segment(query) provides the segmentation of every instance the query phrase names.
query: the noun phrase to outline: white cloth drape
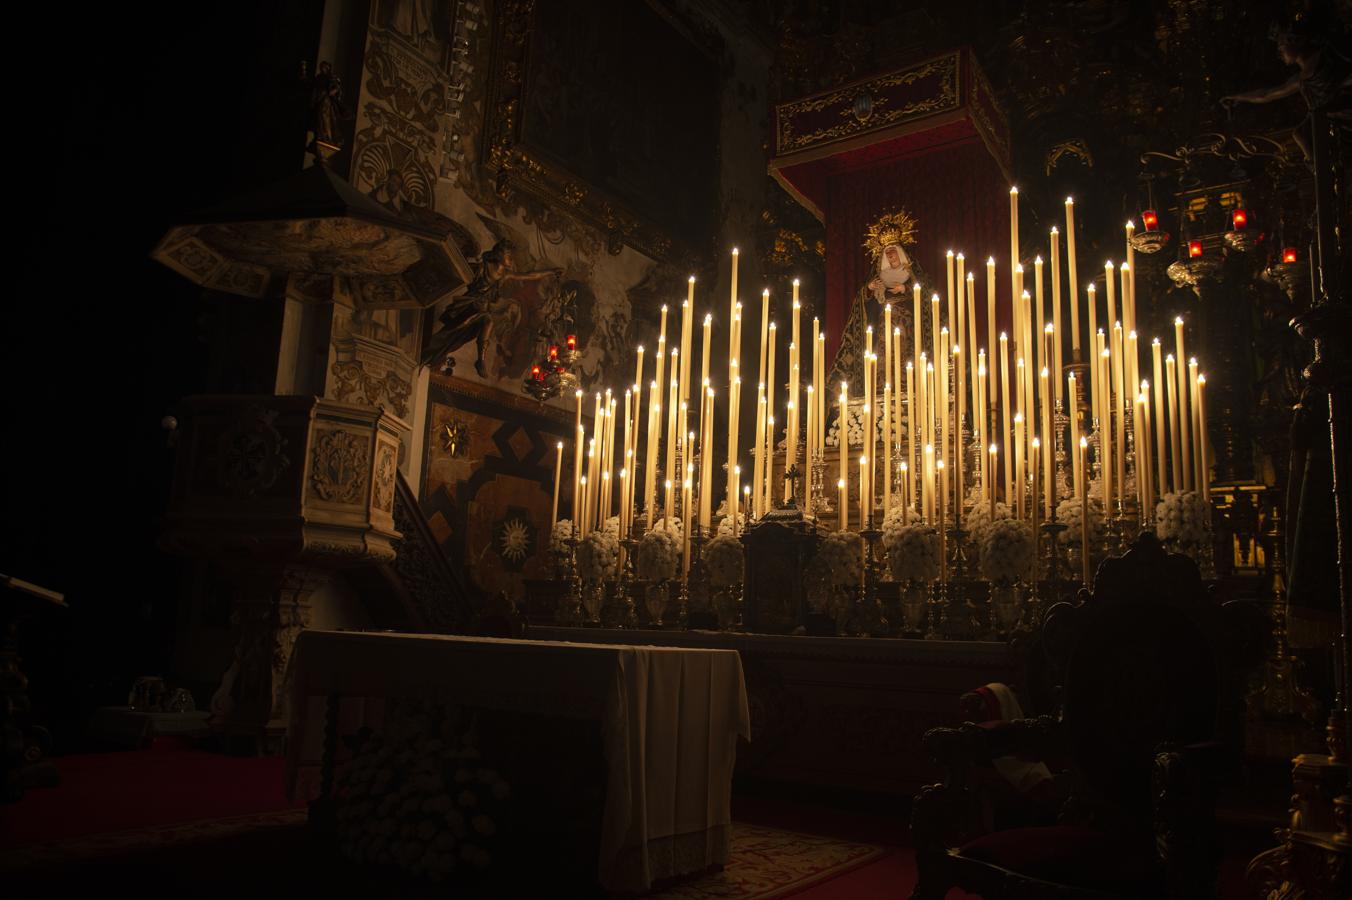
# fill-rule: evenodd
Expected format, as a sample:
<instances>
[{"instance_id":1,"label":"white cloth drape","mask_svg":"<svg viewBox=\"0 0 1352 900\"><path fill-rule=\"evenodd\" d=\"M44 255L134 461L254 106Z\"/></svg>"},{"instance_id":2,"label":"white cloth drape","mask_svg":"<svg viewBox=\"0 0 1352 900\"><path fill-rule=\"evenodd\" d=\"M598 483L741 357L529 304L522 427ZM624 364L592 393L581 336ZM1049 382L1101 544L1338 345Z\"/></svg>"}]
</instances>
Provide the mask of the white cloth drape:
<instances>
[{"instance_id":1,"label":"white cloth drape","mask_svg":"<svg viewBox=\"0 0 1352 900\"><path fill-rule=\"evenodd\" d=\"M740 659L736 651L530 641L433 635L306 631L299 636L293 661L286 775L291 796L313 797L318 791L325 697L340 698L340 731L348 732L361 725L364 711L377 709L385 698L432 695L467 706L598 720L601 724L608 775L598 866L600 884L613 891L646 891L654 881L727 862L730 836L730 788L738 735L750 739L750 719Z\"/></svg>"}]
</instances>

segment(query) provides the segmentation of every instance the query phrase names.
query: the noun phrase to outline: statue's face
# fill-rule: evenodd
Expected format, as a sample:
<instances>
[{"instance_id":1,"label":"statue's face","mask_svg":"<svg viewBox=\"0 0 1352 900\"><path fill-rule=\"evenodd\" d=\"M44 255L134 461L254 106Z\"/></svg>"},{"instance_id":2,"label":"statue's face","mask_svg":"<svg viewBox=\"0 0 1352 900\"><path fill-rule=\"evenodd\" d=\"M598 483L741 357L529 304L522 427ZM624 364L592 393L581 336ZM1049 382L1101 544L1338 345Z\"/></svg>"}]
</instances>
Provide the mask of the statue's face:
<instances>
[{"instance_id":1,"label":"statue's face","mask_svg":"<svg viewBox=\"0 0 1352 900\"><path fill-rule=\"evenodd\" d=\"M1293 35L1287 34L1279 37L1277 44L1277 51L1284 64L1291 65L1298 65L1305 49L1303 40Z\"/></svg>"},{"instance_id":2,"label":"statue's face","mask_svg":"<svg viewBox=\"0 0 1352 900\"><path fill-rule=\"evenodd\" d=\"M893 268L899 267L902 263L897 246L888 246L885 250L885 257L889 266Z\"/></svg>"}]
</instances>

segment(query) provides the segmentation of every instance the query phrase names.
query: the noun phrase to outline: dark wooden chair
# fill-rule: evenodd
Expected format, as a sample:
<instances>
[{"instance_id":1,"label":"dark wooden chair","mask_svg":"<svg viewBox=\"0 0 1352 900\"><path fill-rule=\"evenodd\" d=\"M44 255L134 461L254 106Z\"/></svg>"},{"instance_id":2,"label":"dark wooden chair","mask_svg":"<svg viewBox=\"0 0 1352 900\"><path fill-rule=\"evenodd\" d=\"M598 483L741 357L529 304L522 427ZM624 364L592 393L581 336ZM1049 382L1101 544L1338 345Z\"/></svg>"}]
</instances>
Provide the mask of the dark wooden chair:
<instances>
[{"instance_id":1,"label":"dark wooden chair","mask_svg":"<svg viewBox=\"0 0 1352 900\"><path fill-rule=\"evenodd\" d=\"M1048 610L1040 640L1060 698L1060 715L929 730L924 739L928 753L945 770L945 782L923 788L912 804L912 827L920 876L912 900L941 900L952 886L989 898L1066 897L1213 898L1218 851L1213 811L1217 780L1239 760L1243 681L1260 656L1261 638L1257 618L1239 604L1220 604L1211 597L1190 558L1166 552L1154 536L1144 532L1125 555L1102 563L1091 591ZM1057 824L984 833L975 824L980 800L972 774L992 758L1011 755L1036 760L1066 760L1066 779L1072 787Z\"/></svg>"}]
</instances>

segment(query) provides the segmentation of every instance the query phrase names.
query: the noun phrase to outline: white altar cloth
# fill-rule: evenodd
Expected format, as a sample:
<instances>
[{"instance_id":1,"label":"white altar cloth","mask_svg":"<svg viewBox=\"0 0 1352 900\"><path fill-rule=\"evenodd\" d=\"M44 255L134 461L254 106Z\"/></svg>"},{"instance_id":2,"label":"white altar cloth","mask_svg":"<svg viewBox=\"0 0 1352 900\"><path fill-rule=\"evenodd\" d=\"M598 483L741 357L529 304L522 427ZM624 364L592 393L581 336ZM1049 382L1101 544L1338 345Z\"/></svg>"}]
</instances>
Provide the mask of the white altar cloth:
<instances>
[{"instance_id":1,"label":"white altar cloth","mask_svg":"<svg viewBox=\"0 0 1352 900\"><path fill-rule=\"evenodd\" d=\"M737 651L386 633L305 631L298 637L291 666L291 697L286 766L287 787L292 796L313 799L319 792L327 698L380 700L431 695L468 706L600 721L606 759L607 782L598 865L599 882L610 891L645 891L657 880L705 869L727 861L730 841L730 790L738 735L750 739L750 719L741 662Z\"/></svg>"}]
</instances>

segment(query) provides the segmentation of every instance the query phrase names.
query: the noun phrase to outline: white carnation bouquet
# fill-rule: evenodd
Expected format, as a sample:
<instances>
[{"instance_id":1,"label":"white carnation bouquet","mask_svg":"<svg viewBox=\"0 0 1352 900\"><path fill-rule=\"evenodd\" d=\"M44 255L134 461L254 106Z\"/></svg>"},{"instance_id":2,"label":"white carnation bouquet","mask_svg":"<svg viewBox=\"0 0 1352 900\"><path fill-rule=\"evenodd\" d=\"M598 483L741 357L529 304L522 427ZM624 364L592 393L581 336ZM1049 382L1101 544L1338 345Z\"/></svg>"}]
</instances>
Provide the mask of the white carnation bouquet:
<instances>
[{"instance_id":1,"label":"white carnation bouquet","mask_svg":"<svg viewBox=\"0 0 1352 900\"><path fill-rule=\"evenodd\" d=\"M964 523L964 527L971 537L971 546L975 548L979 556L986 533L992 522L1010 519L1010 510L1004 502L996 502L994 516L992 516L989 501L974 505Z\"/></svg>"},{"instance_id":2,"label":"white carnation bouquet","mask_svg":"<svg viewBox=\"0 0 1352 900\"><path fill-rule=\"evenodd\" d=\"M336 829L340 851L355 862L391 865L416 876L442 880L464 865L477 869L488 867L511 792L508 783L493 769L485 766L473 741L473 728L463 729L445 709L416 703L412 711L397 704L391 706L380 732L361 731L349 741L353 749L352 761L336 774L334 789Z\"/></svg>"},{"instance_id":3,"label":"white carnation bouquet","mask_svg":"<svg viewBox=\"0 0 1352 900\"><path fill-rule=\"evenodd\" d=\"M577 565L578 573L583 580L588 582L599 583L613 579L616 575L618 568L618 521L614 531L609 529L591 532L584 536L577 549Z\"/></svg>"},{"instance_id":4,"label":"white carnation bouquet","mask_svg":"<svg viewBox=\"0 0 1352 900\"><path fill-rule=\"evenodd\" d=\"M1156 507L1156 534L1162 540L1188 545L1202 542L1210 522L1210 508L1196 490L1164 494Z\"/></svg>"},{"instance_id":5,"label":"white carnation bouquet","mask_svg":"<svg viewBox=\"0 0 1352 900\"><path fill-rule=\"evenodd\" d=\"M940 575L940 558L939 535L933 527L922 523L902 524L899 516L894 520L890 514L884 523L882 541L887 553L888 563L894 579L901 582L918 581L932 581Z\"/></svg>"},{"instance_id":6,"label":"white carnation bouquet","mask_svg":"<svg viewBox=\"0 0 1352 900\"><path fill-rule=\"evenodd\" d=\"M848 446L862 446L865 442L865 420L862 400L850 402L844 417ZM829 428L826 440L827 446L840 446L840 434L841 416L837 415L836 419ZM880 415L876 415L874 422L874 444L882 438L883 426Z\"/></svg>"},{"instance_id":7,"label":"white carnation bouquet","mask_svg":"<svg viewBox=\"0 0 1352 900\"><path fill-rule=\"evenodd\" d=\"M733 523L734 519L725 514L719 521L716 530L716 534L720 536L734 534ZM736 533L741 534L745 533L746 527L746 516L740 512L736 514Z\"/></svg>"},{"instance_id":8,"label":"white carnation bouquet","mask_svg":"<svg viewBox=\"0 0 1352 900\"><path fill-rule=\"evenodd\" d=\"M863 575L862 563L864 548L863 538L857 533L846 531L827 532L820 543L813 563L827 587L852 587L861 583Z\"/></svg>"},{"instance_id":9,"label":"white carnation bouquet","mask_svg":"<svg viewBox=\"0 0 1352 900\"><path fill-rule=\"evenodd\" d=\"M680 550L680 542L671 532L654 529L644 534L637 547L635 564L638 577L643 580L651 582L661 582L675 577Z\"/></svg>"},{"instance_id":10,"label":"white carnation bouquet","mask_svg":"<svg viewBox=\"0 0 1352 900\"><path fill-rule=\"evenodd\" d=\"M1032 577L1034 570L1034 535L1030 524L1013 519L1002 519L994 522L985 529L980 546L980 569L983 576L992 581L1008 581Z\"/></svg>"},{"instance_id":11,"label":"white carnation bouquet","mask_svg":"<svg viewBox=\"0 0 1352 900\"><path fill-rule=\"evenodd\" d=\"M560 519L554 525L550 537L550 549L561 553L567 549L566 541L572 537L574 525L572 519Z\"/></svg>"},{"instance_id":12,"label":"white carnation bouquet","mask_svg":"<svg viewBox=\"0 0 1352 900\"><path fill-rule=\"evenodd\" d=\"M741 541L730 534L721 532L707 544L704 550L704 560L710 583L714 588L725 588L742 582L744 577L744 562L743 547Z\"/></svg>"},{"instance_id":13,"label":"white carnation bouquet","mask_svg":"<svg viewBox=\"0 0 1352 900\"><path fill-rule=\"evenodd\" d=\"M663 516L654 518L652 531L668 533L679 542L683 539L683 524L681 518L676 516L667 517Z\"/></svg>"},{"instance_id":14,"label":"white carnation bouquet","mask_svg":"<svg viewBox=\"0 0 1352 900\"><path fill-rule=\"evenodd\" d=\"M1057 517L1059 522L1068 527L1058 534L1058 542L1065 545L1077 547L1081 544L1083 510L1080 497L1071 496L1061 500L1057 506ZM1088 504L1089 512L1089 541L1092 553L1101 546L1104 539L1104 517L1101 503L1097 498L1091 497Z\"/></svg>"}]
</instances>

